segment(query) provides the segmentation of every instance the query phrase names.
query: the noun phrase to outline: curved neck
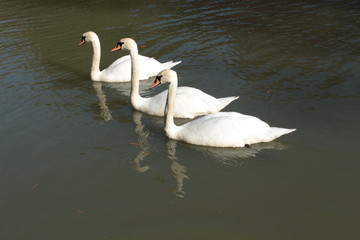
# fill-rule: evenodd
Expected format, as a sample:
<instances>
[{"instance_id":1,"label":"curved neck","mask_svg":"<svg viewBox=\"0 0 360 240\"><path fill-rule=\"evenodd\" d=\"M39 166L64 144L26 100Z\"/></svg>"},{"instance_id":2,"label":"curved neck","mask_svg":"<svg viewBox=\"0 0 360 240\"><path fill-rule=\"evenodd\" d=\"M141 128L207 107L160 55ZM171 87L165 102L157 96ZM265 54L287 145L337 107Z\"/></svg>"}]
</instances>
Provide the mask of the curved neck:
<instances>
[{"instance_id":1,"label":"curved neck","mask_svg":"<svg viewBox=\"0 0 360 240\"><path fill-rule=\"evenodd\" d=\"M131 102L135 109L137 109L136 104L141 97L139 93L139 64L138 59L139 59L137 46L136 45L132 47L130 51L131 65L131 89L130 96Z\"/></svg>"},{"instance_id":2,"label":"curved neck","mask_svg":"<svg viewBox=\"0 0 360 240\"><path fill-rule=\"evenodd\" d=\"M100 61L101 53L100 40L97 38L92 41L93 51L93 55L91 71L91 79L95 81L99 81L100 79Z\"/></svg>"},{"instance_id":3,"label":"curved neck","mask_svg":"<svg viewBox=\"0 0 360 240\"><path fill-rule=\"evenodd\" d=\"M165 130L168 136L171 138L171 134L173 130L176 126L174 122L174 118L175 102L176 97L177 83L178 85L177 79L173 79L171 83L169 84L168 93L165 109L164 115L165 117L164 122L165 120Z\"/></svg>"}]
</instances>

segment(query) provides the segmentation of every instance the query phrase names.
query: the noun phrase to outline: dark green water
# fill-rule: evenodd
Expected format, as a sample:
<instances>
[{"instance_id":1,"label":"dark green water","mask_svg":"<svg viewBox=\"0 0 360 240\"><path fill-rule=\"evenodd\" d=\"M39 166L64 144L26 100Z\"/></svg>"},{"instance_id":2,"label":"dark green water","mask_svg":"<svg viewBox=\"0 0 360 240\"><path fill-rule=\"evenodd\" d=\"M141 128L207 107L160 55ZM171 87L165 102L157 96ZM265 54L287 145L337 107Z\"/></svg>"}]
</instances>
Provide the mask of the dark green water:
<instances>
[{"instance_id":1,"label":"dark green water","mask_svg":"<svg viewBox=\"0 0 360 240\"><path fill-rule=\"evenodd\" d=\"M83 1L3 0L0 7L0 239L246 239L283 240L312 239L360 239L359 147L360 93L360 4L356 1L217 1ZM126 52L109 53L121 37L133 37L141 46L140 53L163 62L171 60L183 62L174 68L180 77L180 85L196 87L216 97L240 95L239 99L228 106L224 111L234 111L257 116L273 126L299 129L270 143L253 145L251 149L222 149L193 146L167 139L162 128L162 119L144 115L132 109L128 98L129 84L91 83L90 76L92 49L90 45L77 47L83 32L91 30L99 35L102 46L101 67L106 67ZM141 83L142 95L150 96L165 89L166 85L149 92L151 80Z\"/></svg>"}]
</instances>

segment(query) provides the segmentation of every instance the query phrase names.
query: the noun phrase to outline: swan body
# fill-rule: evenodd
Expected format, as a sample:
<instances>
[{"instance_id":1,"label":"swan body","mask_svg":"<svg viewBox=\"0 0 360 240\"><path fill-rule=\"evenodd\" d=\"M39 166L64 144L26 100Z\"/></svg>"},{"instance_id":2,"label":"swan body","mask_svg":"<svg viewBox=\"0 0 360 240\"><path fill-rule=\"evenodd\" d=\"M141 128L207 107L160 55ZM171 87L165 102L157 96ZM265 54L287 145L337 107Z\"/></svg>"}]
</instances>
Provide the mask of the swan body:
<instances>
[{"instance_id":1,"label":"swan body","mask_svg":"<svg viewBox=\"0 0 360 240\"><path fill-rule=\"evenodd\" d=\"M217 99L213 96L209 95L198 89L190 87L179 87L176 96L178 100L175 105L175 117L180 118L189 118L191 119L197 116L205 115L211 113L217 112L239 97L226 97ZM164 116L165 106L168 90L166 90L150 98L143 98L135 104L137 110L144 112L150 115L159 116Z\"/></svg>"},{"instance_id":2,"label":"swan body","mask_svg":"<svg viewBox=\"0 0 360 240\"><path fill-rule=\"evenodd\" d=\"M91 71L91 78L93 81L112 82L129 82L131 79L131 60L129 55L121 57L115 61L107 68L101 71L99 66L100 62L101 52L100 41L96 33L91 31L83 33L82 40L79 44L79 46L84 44L87 42L91 42L93 46L93 55ZM154 59L144 56L139 56L139 63L140 67L139 78L141 80L145 80L155 75L162 70L170 68L180 63L182 61L176 62L170 61L165 63L161 63Z\"/></svg>"},{"instance_id":3,"label":"swan body","mask_svg":"<svg viewBox=\"0 0 360 240\"><path fill-rule=\"evenodd\" d=\"M219 111L239 97L237 96L218 98L218 99L198 89L190 87L179 87L176 96L177 100L175 107L174 116L178 118L193 118L197 116L204 115ZM165 106L168 91L166 90L152 97L146 98L141 97L139 93L139 72L140 68L138 50L136 42L130 38L125 38L120 40L112 51L116 51L122 49L130 50L130 55L132 67L132 71L131 82L132 82L130 95L132 106L137 110L150 115L159 116L164 116Z\"/></svg>"},{"instance_id":4,"label":"swan body","mask_svg":"<svg viewBox=\"0 0 360 240\"><path fill-rule=\"evenodd\" d=\"M256 117L234 112L219 112L210 114L189 122L180 126L175 125L173 120L175 99L177 84L177 75L175 71L171 70L164 70L157 76L156 80L169 83L169 88L166 105L165 124L165 132L169 138L186 142L190 144L217 147L243 147L249 144L253 144L263 142L269 142L285 134L295 131L297 129L290 129L271 127L265 122Z\"/></svg>"}]
</instances>

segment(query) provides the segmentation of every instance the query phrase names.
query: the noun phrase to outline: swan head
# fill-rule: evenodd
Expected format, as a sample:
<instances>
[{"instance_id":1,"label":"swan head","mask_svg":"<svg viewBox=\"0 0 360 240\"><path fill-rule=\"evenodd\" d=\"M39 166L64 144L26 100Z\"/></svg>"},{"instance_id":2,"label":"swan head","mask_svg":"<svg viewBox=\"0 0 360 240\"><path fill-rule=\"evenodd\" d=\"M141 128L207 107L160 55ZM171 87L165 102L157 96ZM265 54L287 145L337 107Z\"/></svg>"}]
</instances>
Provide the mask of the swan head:
<instances>
[{"instance_id":1,"label":"swan head","mask_svg":"<svg viewBox=\"0 0 360 240\"><path fill-rule=\"evenodd\" d=\"M119 40L116 45L111 51L112 52L114 52L120 50L128 50L130 51L137 48L137 44L136 43L133 39L129 38L124 38L120 40Z\"/></svg>"},{"instance_id":2,"label":"swan head","mask_svg":"<svg viewBox=\"0 0 360 240\"><path fill-rule=\"evenodd\" d=\"M87 42L92 42L96 40L98 40L98 38L97 34L91 31L90 31L83 33L82 38L82 39L78 45L79 46L80 46L86 43Z\"/></svg>"},{"instance_id":3,"label":"swan head","mask_svg":"<svg viewBox=\"0 0 360 240\"><path fill-rule=\"evenodd\" d=\"M162 83L169 83L169 84L175 81L177 81L177 74L174 70L168 69L164 69L166 70L163 70L157 75L153 84L149 87L150 89L155 87L161 84Z\"/></svg>"}]
</instances>

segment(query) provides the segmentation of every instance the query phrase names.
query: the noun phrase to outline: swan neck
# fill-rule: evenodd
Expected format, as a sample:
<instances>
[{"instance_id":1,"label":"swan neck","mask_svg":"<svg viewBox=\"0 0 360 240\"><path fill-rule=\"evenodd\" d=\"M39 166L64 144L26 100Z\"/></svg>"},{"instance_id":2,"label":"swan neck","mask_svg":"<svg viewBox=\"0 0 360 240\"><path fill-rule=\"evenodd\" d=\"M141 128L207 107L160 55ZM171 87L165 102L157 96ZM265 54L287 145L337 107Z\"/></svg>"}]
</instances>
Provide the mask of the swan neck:
<instances>
[{"instance_id":1,"label":"swan neck","mask_svg":"<svg viewBox=\"0 0 360 240\"><path fill-rule=\"evenodd\" d=\"M131 50L130 49L131 67L131 92L130 94L131 102L133 106L137 103L139 98L141 98L140 94L139 93L139 59L137 46L133 46Z\"/></svg>"},{"instance_id":2,"label":"swan neck","mask_svg":"<svg viewBox=\"0 0 360 240\"><path fill-rule=\"evenodd\" d=\"M174 133L174 128L176 128L176 126L174 122L175 100L176 98L177 84L177 79L175 79L169 84L168 93L164 114L165 118L165 131L170 138L173 138L171 137Z\"/></svg>"},{"instance_id":3,"label":"swan neck","mask_svg":"<svg viewBox=\"0 0 360 240\"><path fill-rule=\"evenodd\" d=\"M92 41L93 51L93 55L91 71L91 79L95 81L99 81L100 79L100 63L101 53L100 40L97 38L96 38Z\"/></svg>"}]
</instances>

